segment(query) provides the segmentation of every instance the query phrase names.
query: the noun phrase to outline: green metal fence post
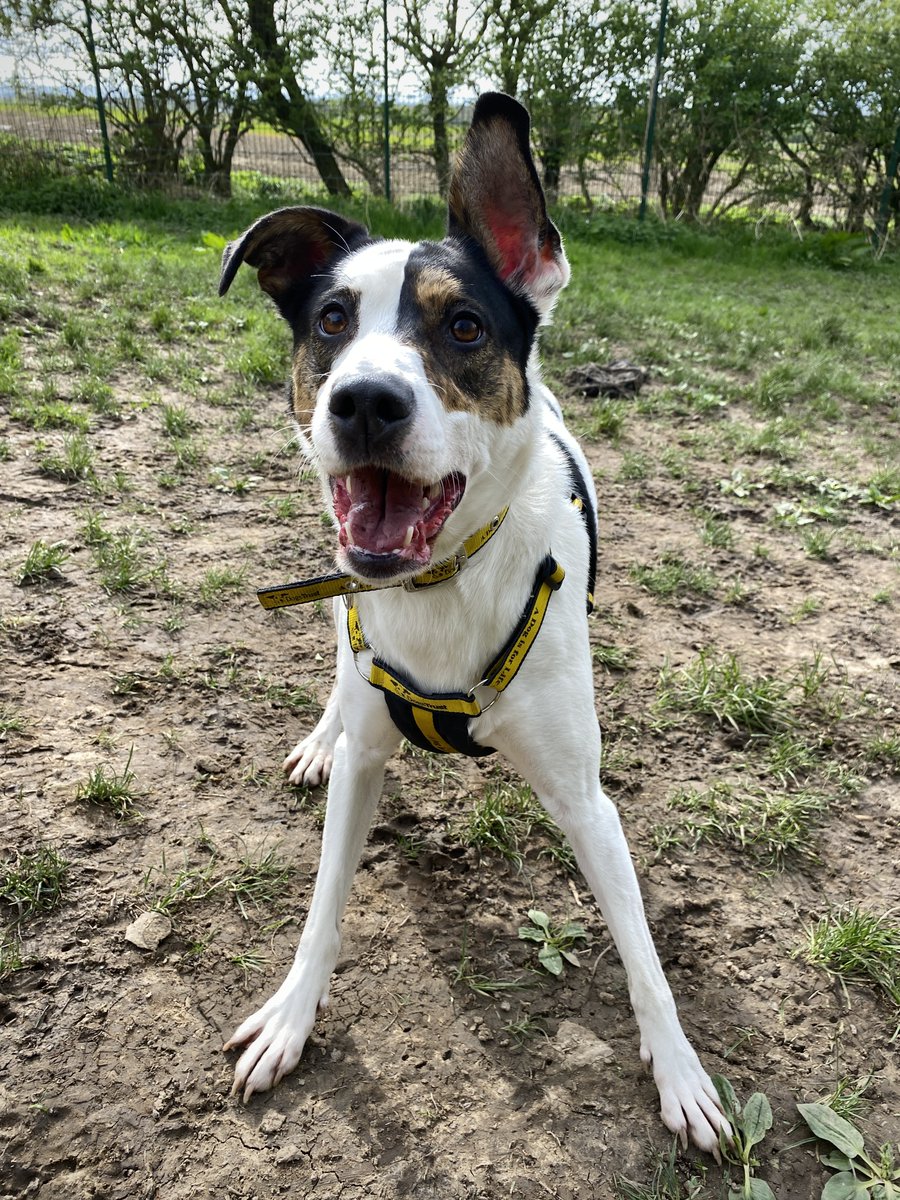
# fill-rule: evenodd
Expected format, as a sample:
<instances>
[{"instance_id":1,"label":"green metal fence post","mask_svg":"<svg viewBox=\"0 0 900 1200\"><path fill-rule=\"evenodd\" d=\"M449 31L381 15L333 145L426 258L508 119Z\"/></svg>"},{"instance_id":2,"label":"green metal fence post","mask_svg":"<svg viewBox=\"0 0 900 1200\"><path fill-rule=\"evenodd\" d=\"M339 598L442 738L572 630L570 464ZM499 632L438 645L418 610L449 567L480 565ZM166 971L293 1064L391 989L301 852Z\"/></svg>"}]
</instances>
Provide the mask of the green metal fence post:
<instances>
[{"instance_id":1,"label":"green metal fence post","mask_svg":"<svg viewBox=\"0 0 900 1200\"><path fill-rule=\"evenodd\" d=\"M391 189L390 119L388 65L389 38L388 31L388 0L383 0L382 8L383 30L383 136L384 184L385 196L389 204L392 200Z\"/></svg>"},{"instance_id":2,"label":"green metal fence post","mask_svg":"<svg viewBox=\"0 0 900 1200\"><path fill-rule=\"evenodd\" d=\"M84 8L86 20L86 44L91 68L95 84L97 106L104 157L106 177L109 183L113 184L113 166L101 84L99 68L93 34L92 12L89 0L84 0Z\"/></svg>"},{"instance_id":3,"label":"green metal fence post","mask_svg":"<svg viewBox=\"0 0 900 1200\"><path fill-rule=\"evenodd\" d=\"M656 115L659 83L664 46L668 6L668 0L662 0L654 72L651 84L648 117L644 148L640 204L638 218L641 222L645 218L655 131Z\"/></svg>"},{"instance_id":4,"label":"green metal fence post","mask_svg":"<svg viewBox=\"0 0 900 1200\"><path fill-rule=\"evenodd\" d=\"M900 126L898 126L892 152L889 160L885 182L881 197L878 216L876 222L876 250L880 250L886 240L889 207L891 196L900 158Z\"/></svg>"}]
</instances>

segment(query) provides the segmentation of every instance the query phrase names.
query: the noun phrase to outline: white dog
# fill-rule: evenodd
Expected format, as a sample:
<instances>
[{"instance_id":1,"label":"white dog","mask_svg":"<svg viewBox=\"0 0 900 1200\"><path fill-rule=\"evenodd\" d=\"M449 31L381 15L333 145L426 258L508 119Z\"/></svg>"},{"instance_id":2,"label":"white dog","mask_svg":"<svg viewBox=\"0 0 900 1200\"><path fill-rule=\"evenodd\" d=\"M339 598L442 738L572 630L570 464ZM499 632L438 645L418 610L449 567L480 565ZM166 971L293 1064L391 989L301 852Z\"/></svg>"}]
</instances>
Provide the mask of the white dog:
<instances>
[{"instance_id":1,"label":"white dog","mask_svg":"<svg viewBox=\"0 0 900 1200\"><path fill-rule=\"evenodd\" d=\"M595 712L588 626L595 547L595 505L587 462L563 425L559 407L540 377L535 336L570 274L558 232L550 221L529 146L529 115L506 95L481 96L449 189L449 235L438 243L372 239L360 224L316 208L286 208L263 217L225 251L220 292L226 292L242 261L257 269L260 286L272 296L294 333L290 402L302 445L318 469L336 526L340 574L259 594L268 607L333 596L338 639L336 685L317 728L285 760L293 784L330 783L319 870L307 920L291 970L272 998L241 1024L225 1047L246 1046L236 1066L235 1089L245 1096L270 1088L297 1065L338 959L342 914L382 786L385 764L403 736L435 750L505 754L563 830L596 897L626 969L645 1062L652 1065L668 1129L712 1152L726 1123L712 1084L683 1032L648 929L636 876L615 809L598 784L601 744Z\"/></svg>"}]
</instances>

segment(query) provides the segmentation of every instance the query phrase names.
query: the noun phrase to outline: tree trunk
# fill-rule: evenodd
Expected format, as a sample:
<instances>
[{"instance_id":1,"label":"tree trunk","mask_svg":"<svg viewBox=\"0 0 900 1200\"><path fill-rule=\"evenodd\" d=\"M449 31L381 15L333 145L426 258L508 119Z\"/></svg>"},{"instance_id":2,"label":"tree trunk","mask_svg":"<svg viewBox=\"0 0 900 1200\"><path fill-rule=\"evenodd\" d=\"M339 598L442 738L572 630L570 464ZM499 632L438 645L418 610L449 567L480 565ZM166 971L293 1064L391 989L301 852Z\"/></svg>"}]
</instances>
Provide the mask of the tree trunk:
<instances>
[{"instance_id":1,"label":"tree trunk","mask_svg":"<svg viewBox=\"0 0 900 1200\"><path fill-rule=\"evenodd\" d=\"M304 94L291 67L286 49L278 39L273 0L249 0L248 11L252 47L259 59L263 69L257 81L265 109L275 125L298 138L311 157L329 194L349 196L350 191L330 144L322 132L314 106Z\"/></svg>"},{"instance_id":2,"label":"tree trunk","mask_svg":"<svg viewBox=\"0 0 900 1200\"><path fill-rule=\"evenodd\" d=\"M448 95L446 86L441 78L433 77L429 105L431 114L434 143L433 155L437 176L439 192L442 197L446 197L449 188L450 172L450 157L447 124Z\"/></svg>"}]
</instances>

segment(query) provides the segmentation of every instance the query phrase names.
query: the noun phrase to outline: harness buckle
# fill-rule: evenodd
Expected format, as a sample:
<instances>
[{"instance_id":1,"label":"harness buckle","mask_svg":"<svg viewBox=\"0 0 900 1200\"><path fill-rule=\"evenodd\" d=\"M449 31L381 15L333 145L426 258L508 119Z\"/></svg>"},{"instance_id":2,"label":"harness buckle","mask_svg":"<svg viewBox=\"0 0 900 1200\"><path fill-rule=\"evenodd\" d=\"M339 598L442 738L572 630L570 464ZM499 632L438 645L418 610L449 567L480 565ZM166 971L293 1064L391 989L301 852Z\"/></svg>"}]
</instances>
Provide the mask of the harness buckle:
<instances>
[{"instance_id":1,"label":"harness buckle","mask_svg":"<svg viewBox=\"0 0 900 1200\"><path fill-rule=\"evenodd\" d=\"M487 679L483 679L475 684L474 684L467 694L469 698L476 700L480 707L482 714L492 707L496 703L500 696L500 691L492 686ZM486 704L482 702L480 697L475 694L477 689L483 687L488 689L493 694Z\"/></svg>"}]
</instances>

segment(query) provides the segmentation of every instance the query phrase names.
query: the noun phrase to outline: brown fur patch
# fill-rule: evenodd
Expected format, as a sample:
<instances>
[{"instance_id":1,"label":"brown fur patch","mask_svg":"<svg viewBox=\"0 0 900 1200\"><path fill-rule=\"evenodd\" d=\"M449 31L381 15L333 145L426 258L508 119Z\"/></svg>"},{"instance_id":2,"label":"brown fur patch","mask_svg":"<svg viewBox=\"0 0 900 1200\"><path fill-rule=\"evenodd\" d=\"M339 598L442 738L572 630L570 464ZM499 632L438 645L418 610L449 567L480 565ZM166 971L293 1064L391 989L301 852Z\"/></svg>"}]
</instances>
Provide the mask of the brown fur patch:
<instances>
[{"instance_id":1,"label":"brown fur patch","mask_svg":"<svg viewBox=\"0 0 900 1200\"><path fill-rule=\"evenodd\" d=\"M308 432L312 419L320 380L310 365L310 357L306 343L301 343L295 351L291 367L292 389L292 408L294 417L304 431Z\"/></svg>"}]
</instances>

